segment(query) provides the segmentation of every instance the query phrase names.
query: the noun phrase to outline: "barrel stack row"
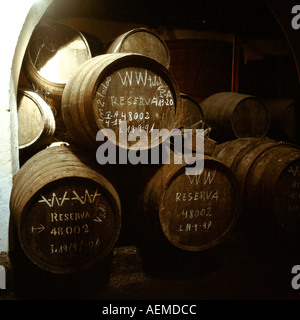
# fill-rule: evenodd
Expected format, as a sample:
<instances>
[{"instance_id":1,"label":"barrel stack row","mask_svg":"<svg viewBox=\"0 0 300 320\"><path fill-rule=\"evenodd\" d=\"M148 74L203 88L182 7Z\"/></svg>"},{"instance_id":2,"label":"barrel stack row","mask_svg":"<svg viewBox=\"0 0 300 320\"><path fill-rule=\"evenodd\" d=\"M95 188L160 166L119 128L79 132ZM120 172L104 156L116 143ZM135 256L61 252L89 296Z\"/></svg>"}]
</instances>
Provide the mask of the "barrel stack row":
<instances>
[{"instance_id":1,"label":"barrel stack row","mask_svg":"<svg viewBox=\"0 0 300 320\"><path fill-rule=\"evenodd\" d=\"M275 231L279 225L280 232L287 232L294 235L299 234L300 228L299 193L299 173L300 149L298 144L299 140L297 129L297 103L295 99L260 99L254 96L236 93L221 92L208 97L200 103L205 119L213 127L212 134L219 144L212 155L232 170L238 181L243 207L242 224L244 229L250 230L253 234L258 233L266 237ZM273 139L266 137L270 135Z\"/></svg>"},{"instance_id":2,"label":"barrel stack row","mask_svg":"<svg viewBox=\"0 0 300 320\"><path fill-rule=\"evenodd\" d=\"M283 206L279 217L283 216L286 207L297 211L298 150L294 145L284 145L259 137L265 135L269 119L252 98L235 96L235 106L231 107L234 119L224 112L226 103L217 111L211 112L213 108L207 101L200 104L192 98L180 92L176 80L168 69L170 58L167 46L157 34L145 28L135 29L119 36L104 53L92 57L86 41L81 33L68 26L55 23L40 26L34 31L24 59L23 72L30 86L19 91L20 101L29 98L31 107L18 104L19 128L19 142L23 131L36 128L39 121L43 123L38 131L49 132L40 142L41 133L32 140L39 141L31 145L29 136L23 145L30 157L21 168L15 178L11 198L11 215L19 241L28 257L40 267L51 272L68 273L86 269L104 258L117 242L123 222L130 221L130 215L138 216L138 221L145 220L144 226L154 238L160 233L166 241L183 250L200 251L213 247L222 242L232 231L240 213L242 195L246 194L245 184L250 185L255 189L260 177L270 175L272 171L279 170L276 187L269 188L268 195L271 204L274 199ZM114 151L129 155L129 149L137 151L136 156L144 151L148 154L169 137L164 135L157 145L150 143L151 132L155 129L171 131L180 128L206 128L209 124L217 134L219 128L209 116L210 112L225 123L219 127L228 129L229 134L241 132L242 137L253 136L241 156L240 177L236 171L238 160L230 162L226 160L235 154L221 145L214 150L215 142L205 136L204 169L200 175L185 175L186 164L130 165L99 165L95 160L96 152L107 143L96 138L100 129L107 129L105 138L115 146ZM273 145L274 153L278 154L278 167L258 172L256 181L248 182L250 170L256 171L254 164L261 168L261 160L266 163L261 148L246 165L241 164L251 150L250 145L264 145L265 141ZM150 138L130 141L128 135L142 130ZM66 140L70 146L57 146L41 150L53 140ZM45 129L44 120L49 112L51 119L56 118L51 130ZM59 72L55 80L47 79L43 72L54 74L57 64ZM295 192L291 202L286 189L280 191L283 183ZM35 98L36 93L42 96L47 112L41 107L42 102ZM224 100L231 100L232 93L226 93ZM284 148L285 161L281 161L281 148ZM247 100L245 109L237 100ZM124 142L120 136L126 133L128 137ZM108 158L112 155L107 151L103 156ZM257 120L255 127L248 124ZM38 110L34 116L34 103ZM286 194L286 202L280 201ZM283 225L291 225L286 220ZM127 126L120 127L126 121Z\"/></svg>"}]
</instances>

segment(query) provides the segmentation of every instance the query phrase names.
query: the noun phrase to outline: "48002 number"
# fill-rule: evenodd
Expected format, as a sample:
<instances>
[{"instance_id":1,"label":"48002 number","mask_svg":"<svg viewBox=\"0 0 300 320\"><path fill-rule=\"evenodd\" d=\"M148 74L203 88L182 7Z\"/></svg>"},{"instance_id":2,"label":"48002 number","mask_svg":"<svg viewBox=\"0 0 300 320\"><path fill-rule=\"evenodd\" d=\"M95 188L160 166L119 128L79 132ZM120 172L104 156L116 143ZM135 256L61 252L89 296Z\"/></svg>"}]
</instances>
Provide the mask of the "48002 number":
<instances>
[{"instance_id":1,"label":"48002 number","mask_svg":"<svg viewBox=\"0 0 300 320\"><path fill-rule=\"evenodd\" d=\"M85 225L77 226L58 227L51 228L53 229L49 233L55 236L71 235L73 234L88 233L89 231L89 225L87 224L83 224Z\"/></svg>"}]
</instances>

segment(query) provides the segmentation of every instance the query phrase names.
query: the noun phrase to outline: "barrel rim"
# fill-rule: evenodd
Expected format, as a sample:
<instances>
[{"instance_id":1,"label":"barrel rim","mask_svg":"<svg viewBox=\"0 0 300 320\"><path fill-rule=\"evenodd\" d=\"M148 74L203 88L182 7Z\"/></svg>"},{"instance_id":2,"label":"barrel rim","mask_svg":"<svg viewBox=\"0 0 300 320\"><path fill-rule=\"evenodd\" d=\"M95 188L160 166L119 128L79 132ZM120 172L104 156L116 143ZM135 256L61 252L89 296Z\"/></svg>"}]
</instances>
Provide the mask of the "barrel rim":
<instances>
[{"instance_id":1,"label":"barrel rim","mask_svg":"<svg viewBox=\"0 0 300 320\"><path fill-rule=\"evenodd\" d=\"M46 120L43 124L43 125L38 135L32 140L28 143L24 144L18 146L19 150L22 150L30 147L34 147L36 143L41 137L47 126L48 124L51 128L51 132L50 136L53 136L56 128L55 120L54 115L49 104L33 90L25 88L18 88L18 94L22 95L33 101L39 110L43 119Z\"/></svg>"},{"instance_id":2,"label":"barrel rim","mask_svg":"<svg viewBox=\"0 0 300 320\"><path fill-rule=\"evenodd\" d=\"M32 83L35 86L39 89L46 95L53 96L56 98L61 98L66 82L53 82L41 76L37 70L32 59L30 52L30 40L26 49L24 62L23 65L26 72L28 78ZM59 22L55 21L50 22L44 22L39 24L35 29L33 33L40 28L46 27L50 27L54 25L60 25L68 28L78 34L85 44L89 58L93 58L87 41L82 32L81 32L76 28L66 23Z\"/></svg>"},{"instance_id":3,"label":"barrel rim","mask_svg":"<svg viewBox=\"0 0 300 320\"><path fill-rule=\"evenodd\" d=\"M159 34L152 30L148 28L144 27L139 27L130 30L118 36L113 42L111 46L113 46L114 43L119 41L120 42L116 44L118 45L111 51L110 52L110 47L107 52L109 53L111 52L115 52L120 49L120 48L123 44L124 41L134 33L143 32L149 33L155 36L163 45L165 49L167 56L167 64L162 64L167 68L169 68L170 64L170 54L169 49L166 43L159 35Z\"/></svg>"}]
</instances>

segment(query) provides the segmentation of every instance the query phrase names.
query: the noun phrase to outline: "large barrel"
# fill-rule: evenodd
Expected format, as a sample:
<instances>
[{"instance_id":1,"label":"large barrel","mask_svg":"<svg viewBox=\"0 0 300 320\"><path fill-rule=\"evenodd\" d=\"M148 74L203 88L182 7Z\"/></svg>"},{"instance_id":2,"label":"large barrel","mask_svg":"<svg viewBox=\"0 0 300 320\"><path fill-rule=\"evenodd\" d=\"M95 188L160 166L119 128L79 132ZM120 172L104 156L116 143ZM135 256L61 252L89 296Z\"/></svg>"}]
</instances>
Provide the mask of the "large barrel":
<instances>
[{"instance_id":1,"label":"large barrel","mask_svg":"<svg viewBox=\"0 0 300 320\"><path fill-rule=\"evenodd\" d=\"M221 92L210 96L200 103L207 124L212 127L212 137L219 142L222 142L237 138L256 137L264 137L268 131L269 125L269 116L266 108L262 102L257 97L249 95L231 92Z\"/></svg>"},{"instance_id":2,"label":"large barrel","mask_svg":"<svg viewBox=\"0 0 300 320\"><path fill-rule=\"evenodd\" d=\"M49 104L37 94L31 90L25 89L19 89L18 92L17 103L18 125L18 139L19 149L21 152L28 151L36 151L44 147L52 142L56 126L53 112Z\"/></svg>"},{"instance_id":3,"label":"large barrel","mask_svg":"<svg viewBox=\"0 0 300 320\"><path fill-rule=\"evenodd\" d=\"M174 164L168 165L163 165L151 179L147 185L143 194L142 200L143 210L150 222L148 228L152 224L160 229L160 231L151 230L151 233L154 237L162 231L165 239L176 247L189 251L201 251L215 246L223 242L233 229L240 210L238 184L231 170L219 161L209 156L205 156L204 161L204 171L199 175L186 175L185 170L186 164L178 165Z\"/></svg>"},{"instance_id":4,"label":"large barrel","mask_svg":"<svg viewBox=\"0 0 300 320\"><path fill-rule=\"evenodd\" d=\"M64 274L81 271L93 266L109 254L116 242L120 231L121 217L120 201L117 193L111 183L96 171L81 152L65 146L57 146L45 149L36 154L23 165L14 179L10 202L11 217L22 248L30 260L41 268L50 272Z\"/></svg>"},{"instance_id":5,"label":"large barrel","mask_svg":"<svg viewBox=\"0 0 300 320\"><path fill-rule=\"evenodd\" d=\"M118 36L112 43L108 49L106 53L135 53L144 55L154 59L159 62L167 68L169 67L170 61L170 57L169 50L166 44L157 33L149 29L145 28L135 28Z\"/></svg>"},{"instance_id":6,"label":"large barrel","mask_svg":"<svg viewBox=\"0 0 300 320\"><path fill-rule=\"evenodd\" d=\"M120 129L123 136L130 133L146 132L149 138L153 129L166 129L170 131L177 127L177 120L180 108L179 91L176 83L169 71L160 63L148 57L136 54L129 54L115 53L113 54L106 54L92 58L78 69L67 84L64 91L62 101L62 109L64 122L72 139L81 146L92 148L98 145L96 141L96 135L100 129L112 129L107 134L108 138L119 146L126 148L133 148L137 141L131 141L127 138L123 143L119 138ZM151 138L139 142L139 150L148 149L151 145ZM126 122L126 127L120 127Z\"/></svg>"},{"instance_id":7,"label":"large barrel","mask_svg":"<svg viewBox=\"0 0 300 320\"><path fill-rule=\"evenodd\" d=\"M270 126L268 136L274 139L279 140L286 141L290 141L294 143L300 143L300 133L298 124L300 117L300 107L298 99L279 98L277 99L264 99L263 101L269 113L270 117Z\"/></svg>"},{"instance_id":8,"label":"large barrel","mask_svg":"<svg viewBox=\"0 0 300 320\"><path fill-rule=\"evenodd\" d=\"M26 52L23 64L25 74L28 79L36 91L40 91L45 96L60 101L64 87L66 83L74 71L84 62L91 58L91 54L88 43L82 33L76 29L66 24L54 22L52 23L38 25L31 36Z\"/></svg>"},{"instance_id":9,"label":"large barrel","mask_svg":"<svg viewBox=\"0 0 300 320\"><path fill-rule=\"evenodd\" d=\"M269 218L275 216L278 224L282 226L285 230L292 232L300 232L300 150L298 146L288 143L278 143L273 140L265 138L245 138L226 142L216 147L213 155L229 167L233 171L239 182L244 199L243 199L245 209L251 207L251 215L253 222L258 225L264 220L264 216Z\"/></svg>"}]
</instances>

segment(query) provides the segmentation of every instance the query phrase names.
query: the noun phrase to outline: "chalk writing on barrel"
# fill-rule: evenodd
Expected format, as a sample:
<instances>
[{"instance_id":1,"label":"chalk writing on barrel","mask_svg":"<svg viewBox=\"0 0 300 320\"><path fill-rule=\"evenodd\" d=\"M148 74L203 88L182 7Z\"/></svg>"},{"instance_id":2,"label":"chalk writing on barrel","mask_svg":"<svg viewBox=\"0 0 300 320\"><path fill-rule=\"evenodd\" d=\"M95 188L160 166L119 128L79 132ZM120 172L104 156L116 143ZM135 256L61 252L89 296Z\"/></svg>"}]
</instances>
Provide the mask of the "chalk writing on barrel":
<instances>
[{"instance_id":1,"label":"chalk writing on barrel","mask_svg":"<svg viewBox=\"0 0 300 320\"><path fill-rule=\"evenodd\" d=\"M84 195L80 195L74 190L72 190L72 192L71 197L72 195L74 196L70 198L69 193L68 191L65 191L62 197L57 196L55 192L52 193L52 198L48 199L43 195L42 194L40 195L42 199L37 202L42 203L46 203L49 207L53 207L56 203L59 207L63 206L64 202L67 201L72 200L76 200L80 202L83 205L87 203L94 203L96 198L97 197L101 196L101 193L98 193L98 188L94 193L90 194L88 190L85 190L85 191Z\"/></svg>"}]
</instances>

